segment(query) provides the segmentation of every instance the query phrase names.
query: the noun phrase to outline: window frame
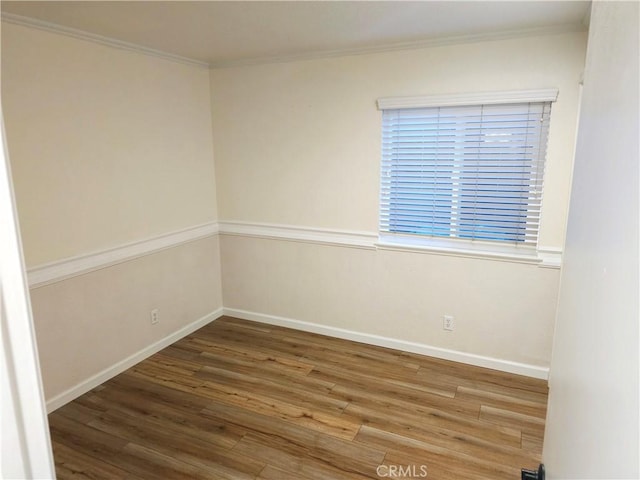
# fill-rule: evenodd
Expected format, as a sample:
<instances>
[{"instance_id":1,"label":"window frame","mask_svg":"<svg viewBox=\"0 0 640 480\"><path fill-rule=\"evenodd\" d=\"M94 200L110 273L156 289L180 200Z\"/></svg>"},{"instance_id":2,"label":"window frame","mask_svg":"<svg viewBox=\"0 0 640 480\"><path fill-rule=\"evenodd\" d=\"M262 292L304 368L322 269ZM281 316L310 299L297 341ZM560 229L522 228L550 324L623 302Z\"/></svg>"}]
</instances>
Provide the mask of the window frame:
<instances>
[{"instance_id":1,"label":"window frame","mask_svg":"<svg viewBox=\"0 0 640 480\"><path fill-rule=\"evenodd\" d=\"M425 252L506 260L529 263L547 263L553 267L557 266L554 257L556 252L541 248L538 241L535 245L452 237L402 234L383 231L381 227L382 191L379 193L379 219L377 247L383 249ZM491 105L526 103L556 102L558 94L557 88L544 89L471 93L462 94L402 97L385 97L378 99L377 106L379 111L390 110L440 107ZM541 221L538 225L539 232Z\"/></svg>"}]
</instances>

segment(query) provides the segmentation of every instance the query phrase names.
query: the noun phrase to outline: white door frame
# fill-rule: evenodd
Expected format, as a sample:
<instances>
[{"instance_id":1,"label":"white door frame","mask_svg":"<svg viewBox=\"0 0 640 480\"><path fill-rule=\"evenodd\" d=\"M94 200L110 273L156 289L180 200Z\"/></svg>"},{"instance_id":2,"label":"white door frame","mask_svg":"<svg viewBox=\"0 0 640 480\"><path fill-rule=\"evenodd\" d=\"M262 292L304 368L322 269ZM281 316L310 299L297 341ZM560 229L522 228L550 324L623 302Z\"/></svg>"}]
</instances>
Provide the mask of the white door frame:
<instances>
[{"instance_id":1,"label":"white door frame","mask_svg":"<svg viewBox=\"0 0 640 480\"><path fill-rule=\"evenodd\" d=\"M2 114L0 110L0 126L2 137L2 148L0 152L0 317L1 325L0 336L2 348L0 357L1 419L1 437L0 478L13 479L55 479L55 472L35 336L16 211Z\"/></svg>"}]
</instances>

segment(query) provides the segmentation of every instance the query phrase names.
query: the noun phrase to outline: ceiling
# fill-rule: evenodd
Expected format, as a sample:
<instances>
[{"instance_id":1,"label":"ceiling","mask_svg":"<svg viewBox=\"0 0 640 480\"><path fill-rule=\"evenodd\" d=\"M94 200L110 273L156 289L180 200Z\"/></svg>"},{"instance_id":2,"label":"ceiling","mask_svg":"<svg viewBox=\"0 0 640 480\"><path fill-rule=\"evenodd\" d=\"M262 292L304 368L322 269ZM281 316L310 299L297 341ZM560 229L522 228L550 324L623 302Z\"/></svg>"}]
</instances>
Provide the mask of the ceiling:
<instances>
[{"instance_id":1,"label":"ceiling","mask_svg":"<svg viewBox=\"0 0 640 480\"><path fill-rule=\"evenodd\" d=\"M71 29L79 30L187 58L215 66L378 50L476 39L505 37L511 35L585 29L591 2L579 1L397 1L388 1L99 1L2 1L3 18L22 21L16 15L59 25Z\"/></svg>"}]
</instances>

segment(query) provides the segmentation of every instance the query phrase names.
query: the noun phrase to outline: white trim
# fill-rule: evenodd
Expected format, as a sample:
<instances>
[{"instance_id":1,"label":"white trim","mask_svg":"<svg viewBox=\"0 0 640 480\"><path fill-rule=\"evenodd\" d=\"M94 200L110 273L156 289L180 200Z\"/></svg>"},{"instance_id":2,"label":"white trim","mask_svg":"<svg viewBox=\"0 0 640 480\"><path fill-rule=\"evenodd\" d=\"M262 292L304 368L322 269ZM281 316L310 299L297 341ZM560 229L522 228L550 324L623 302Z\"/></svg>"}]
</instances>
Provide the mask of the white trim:
<instances>
[{"instance_id":1,"label":"white trim","mask_svg":"<svg viewBox=\"0 0 640 480\"><path fill-rule=\"evenodd\" d=\"M33 267L28 269L28 281L30 288L37 288L52 283L130 260L168 248L213 235L218 234L218 227L217 223L212 222L126 244L100 251L69 258Z\"/></svg>"},{"instance_id":2,"label":"white trim","mask_svg":"<svg viewBox=\"0 0 640 480\"><path fill-rule=\"evenodd\" d=\"M538 247L538 256L540 260L539 266L545 268L560 269L562 264L562 249L554 247Z\"/></svg>"},{"instance_id":3,"label":"white trim","mask_svg":"<svg viewBox=\"0 0 640 480\"><path fill-rule=\"evenodd\" d=\"M518 103L545 102L551 102L556 101L558 93L558 89L553 88L549 89L526 90L510 91L501 91L470 93L399 97L385 97L377 100L378 110L410 108L421 108L447 106L482 105L495 104Z\"/></svg>"},{"instance_id":4,"label":"white trim","mask_svg":"<svg viewBox=\"0 0 640 480\"><path fill-rule=\"evenodd\" d=\"M560 268L562 253L561 249L550 247L536 250L531 248L502 247L479 242L475 242L474 247L452 242L433 242L429 245L403 243L387 237L380 237L375 233L370 232L334 230L286 225L230 221L219 223L219 233L223 235L239 236L347 247L375 250L396 251L457 256L515 263L526 263L548 268Z\"/></svg>"},{"instance_id":5,"label":"white trim","mask_svg":"<svg viewBox=\"0 0 640 480\"><path fill-rule=\"evenodd\" d=\"M4 478L56 478L45 405L38 352L30 299L27 286L22 246L3 117L0 105L0 134L2 142L0 153L0 387L0 436L3 442L0 470Z\"/></svg>"},{"instance_id":6,"label":"white trim","mask_svg":"<svg viewBox=\"0 0 640 480\"><path fill-rule=\"evenodd\" d=\"M375 249L376 234L369 232L338 230L275 224L240 222L236 221L219 222L220 234L254 237L311 243L333 245L366 249Z\"/></svg>"},{"instance_id":7,"label":"white trim","mask_svg":"<svg viewBox=\"0 0 640 480\"><path fill-rule=\"evenodd\" d=\"M10 13L2 12L1 17L2 21L12 24L34 28L71 37L77 39L91 42L123 50L130 51L167 60L202 68L209 68L209 63L158 50L132 43L57 24L33 18Z\"/></svg>"},{"instance_id":8,"label":"white trim","mask_svg":"<svg viewBox=\"0 0 640 480\"><path fill-rule=\"evenodd\" d=\"M50 399L46 402L47 412L50 413L62 406L137 364L152 355L217 319L223 315L223 309L219 308L156 342L120 361Z\"/></svg>"},{"instance_id":9,"label":"white trim","mask_svg":"<svg viewBox=\"0 0 640 480\"><path fill-rule=\"evenodd\" d=\"M27 270L29 287L33 289L53 283L131 260L192 241L218 234L270 239L374 250L387 250L438 254L522 263L529 263L548 268L560 268L562 256L562 249L547 247L538 249L537 256L523 252L493 252L481 249L467 249L458 247L405 245L378 238L377 234L370 232L339 230L273 224L230 221L231 222L208 223L95 252L32 267Z\"/></svg>"},{"instance_id":10,"label":"white trim","mask_svg":"<svg viewBox=\"0 0 640 480\"><path fill-rule=\"evenodd\" d=\"M547 380L550 368L489 357L397 339L370 334L282 317L243 310L223 307L224 315L314 333L408 352L434 357L525 376Z\"/></svg>"},{"instance_id":11,"label":"white trim","mask_svg":"<svg viewBox=\"0 0 640 480\"><path fill-rule=\"evenodd\" d=\"M213 69L290 62L355 55L361 55L438 47L460 44L513 39L535 36L554 35L575 32L582 32L586 30L585 25L564 24L551 26L535 27L527 29L508 30L475 34L445 36L416 41L400 42L370 46L319 51L299 54L280 55L261 58L252 58L214 62L209 65Z\"/></svg>"},{"instance_id":12,"label":"white trim","mask_svg":"<svg viewBox=\"0 0 640 480\"><path fill-rule=\"evenodd\" d=\"M562 261L562 250L558 248L546 247L537 249L529 247L506 246L491 244L487 242L442 239L429 238L425 240L419 239L413 243L407 238L382 235L375 245L380 250L445 255L499 261L530 264L546 268L559 269Z\"/></svg>"},{"instance_id":13,"label":"white trim","mask_svg":"<svg viewBox=\"0 0 640 480\"><path fill-rule=\"evenodd\" d=\"M567 24L515 30L509 30L476 34L447 36L409 42L401 42L364 47L348 48L310 52L301 54L279 55L261 58L249 58L233 60L224 60L210 63L146 47L140 45L29 17L3 12L1 15L2 21L65 35L70 37L169 60L204 68L220 68L300 61L323 58L380 53L407 50L438 47L450 45L488 41L504 40L536 36L562 34L587 30L584 25Z\"/></svg>"}]
</instances>

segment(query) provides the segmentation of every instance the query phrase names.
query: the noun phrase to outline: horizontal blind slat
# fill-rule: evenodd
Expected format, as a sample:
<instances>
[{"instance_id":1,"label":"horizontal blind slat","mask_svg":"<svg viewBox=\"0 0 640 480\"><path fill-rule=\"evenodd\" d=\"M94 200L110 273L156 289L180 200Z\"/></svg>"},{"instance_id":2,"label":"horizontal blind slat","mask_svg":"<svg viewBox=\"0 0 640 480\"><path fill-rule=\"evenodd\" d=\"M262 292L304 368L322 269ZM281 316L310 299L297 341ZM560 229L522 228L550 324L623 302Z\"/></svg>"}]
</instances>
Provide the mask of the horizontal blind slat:
<instances>
[{"instance_id":1,"label":"horizontal blind slat","mask_svg":"<svg viewBox=\"0 0 640 480\"><path fill-rule=\"evenodd\" d=\"M551 102L485 105L425 108L407 108L383 111L380 228L382 232L493 240L529 244L536 243L540 217L542 185Z\"/></svg>"}]
</instances>

